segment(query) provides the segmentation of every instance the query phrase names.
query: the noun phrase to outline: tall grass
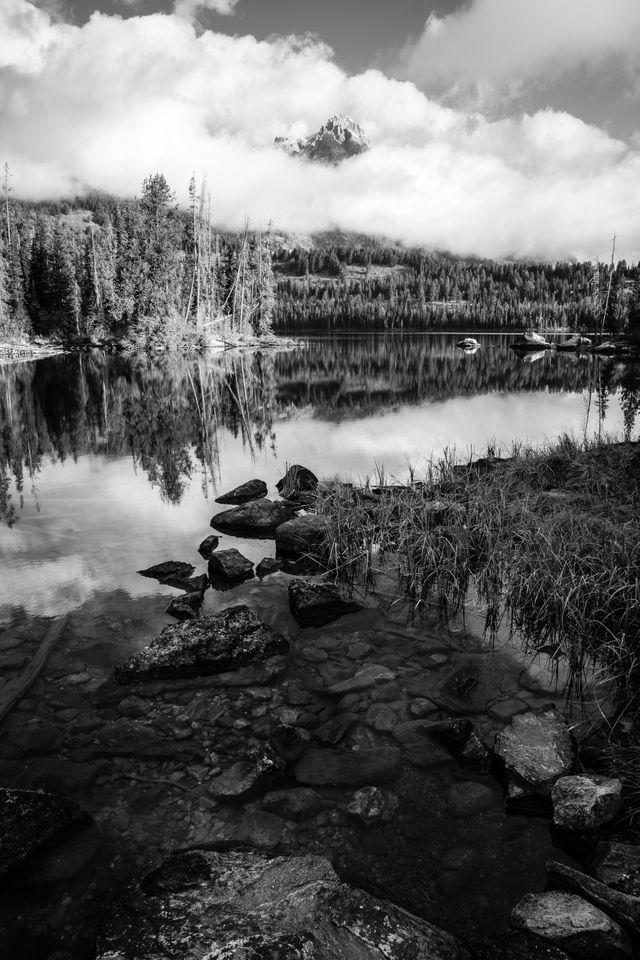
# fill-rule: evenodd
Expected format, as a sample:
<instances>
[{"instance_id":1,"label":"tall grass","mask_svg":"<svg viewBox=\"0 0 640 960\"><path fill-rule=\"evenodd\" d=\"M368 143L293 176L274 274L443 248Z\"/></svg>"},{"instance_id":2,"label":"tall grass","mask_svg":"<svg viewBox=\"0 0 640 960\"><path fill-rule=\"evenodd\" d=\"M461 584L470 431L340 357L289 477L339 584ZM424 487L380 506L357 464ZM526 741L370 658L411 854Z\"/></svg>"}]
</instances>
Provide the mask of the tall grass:
<instances>
[{"instance_id":1,"label":"tall grass","mask_svg":"<svg viewBox=\"0 0 640 960\"><path fill-rule=\"evenodd\" d=\"M475 596L486 605L486 630L492 635L504 619L519 633L528 652L545 652L568 663L572 692L581 693L587 671L598 665L625 690L626 709L639 712L638 696L640 685L640 447L632 443L580 442L566 437L540 451L517 446L510 457L457 465L451 453L430 464L419 480L413 472L407 485L389 485L382 474L358 488L339 484L323 492L318 508L329 517L331 529L331 567L337 579L373 588L379 571L395 574L398 597L409 600L416 614L435 607L449 615L458 611Z\"/></svg>"}]
</instances>

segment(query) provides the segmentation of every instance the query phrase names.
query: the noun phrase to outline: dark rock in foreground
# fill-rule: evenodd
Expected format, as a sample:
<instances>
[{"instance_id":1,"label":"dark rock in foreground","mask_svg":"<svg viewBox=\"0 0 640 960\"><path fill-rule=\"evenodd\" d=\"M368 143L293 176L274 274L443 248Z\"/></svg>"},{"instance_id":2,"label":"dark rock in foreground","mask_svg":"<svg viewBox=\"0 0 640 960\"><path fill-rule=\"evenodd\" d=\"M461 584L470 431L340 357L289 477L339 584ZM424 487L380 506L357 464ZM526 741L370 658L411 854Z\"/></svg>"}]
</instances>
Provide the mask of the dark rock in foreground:
<instances>
[{"instance_id":1,"label":"dark rock in foreground","mask_svg":"<svg viewBox=\"0 0 640 960\"><path fill-rule=\"evenodd\" d=\"M195 619L203 602L203 596L202 592L192 592L172 599L167 608L166 612L177 619L182 621Z\"/></svg>"},{"instance_id":2,"label":"dark rock in foreground","mask_svg":"<svg viewBox=\"0 0 640 960\"><path fill-rule=\"evenodd\" d=\"M547 877L553 885L581 896L595 906L600 908L616 921L632 932L636 938L640 935L640 898L617 890L613 890L601 882L559 862L549 860L546 864Z\"/></svg>"},{"instance_id":3,"label":"dark rock in foreground","mask_svg":"<svg viewBox=\"0 0 640 960\"><path fill-rule=\"evenodd\" d=\"M203 540L198 547L198 551L203 558L207 560L209 559L218 546L220 541L218 536L210 535Z\"/></svg>"},{"instance_id":4,"label":"dark rock in foreground","mask_svg":"<svg viewBox=\"0 0 640 960\"><path fill-rule=\"evenodd\" d=\"M275 532L276 548L278 556L297 558L302 557L309 557L322 561L327 560L329 553L329 544L328 540L329 524L326 517L314 514L309 514L296 517L280 525Z\"/></svg>"},{"instance_id":5,"label":"dark rock in foreground","mask_svg":"<svg viewBox=\"0 0 640 960\"><path fill-rule=\"evenodd\" d=\"M305 467L298 464L293 464L286 472L284 476L277 482L276 487L281 496L287 499L294 498L298 494L315 494L318 487L318 479L312 471Z\"/></svg>"},{"instance_id":6,"label":"dark rock in foreground","mask_svg":"<svg viewBox=\"0 0 640 960\"><path fill-rule=\"evenodd\" d=\"M210 580L213 586L231 587L254 577L253 564L235 548L218 551L211 556L208 563L208 571Z\"/></svg>"},{"instance_id":7,"label":"dark rock in foreground","mask_svg":"<svg viewBox=\"0 0 640 960\"><path fill-rule=\"evenodd\" d=\"M321 583L300 579L294 579L289 584L288 593L289 603L292 615L301 626L321 626L335 620L344 615L362 610L362 605L350 598L336 585Z\"/></svg>"},{"instance_id":8,"label":"dark rock in foreground","mask_svg":"<svg viewBox=\"0 0 640 960\"><path fill-rule=\"evenodd\" d=\"M171 579L187 579L193 574L195 567L189 563L177 561L167 561L137 572L143 576L156 579L163 583L167 582Z\"/></svg>"},{"instance_id":9,"label":"dark rock in foreground","mask_svg":"<svg viewBox=\"0 0 640 960\"><path fill-rule=\"evenodd\" d=\"M0 878L17 868L23 868L31 863L33 859L59 841L65 839L70 832L92 823L91 817L72 800L56 794L0 788Z\"/></svg>"},{"instance_id":10,"label":"dark rock in foreground","mask_svg":"<svg viewBox=\"0 0 640 960\"><path fill-rule=\"evenodd\" d=\"M294 774L298 783L311 786L364 786L395 779L399 776L401 768L401 751L394 747L386 747L378 749L345 750L309 749L294 767Z\"/></svg>"},{"instance_id":11,"label":"dark rock in foreground","mask_svg":"<svg viewBox=\"0 0 640 960\"><path fill-rule=\"evenodd\" d=\"M253 479L216 498L215 502L223 504L238 505L266 497L267 493L267 487L264 481L257 479Z\"/></svg>"},{"instance_id":12,"label":"dark rock in foreground","mask_svg":"<svg viewBox=\"0 0 640 960\"><path fill-rule=\"evenodd\" d=\"M455 937L391 904L340 882L329 861L316 855L286 858L238 851L222 852L195 849L177 853L132 889L126 901L111 919L98 945L97 960L154 960L161 955L170 960L253 960L411 960L467 960L469 954Z\"/></svg>"},{"instance_id":13,"label":"dark rock in foreground","mask_svg":"<svg viewBox=\"0 0 640 960\"><path fill-rule=\"evenodd\" d=\"M580 960L625 960L632 957L632 950L627 936L617 923L601 910L576 895L557 891L548 891L540 894L527 894L514 908L511 915L511 926L547 940Z\"/></svg>"},{"instance_id":14,"label":"dark rock in foreground","mask_svg":"<svg viewBox=\"0 0 640 960\"><path fill-rule=\"evenodd\" d=\"M215 615L177 625L168 625L150 645L114 670L114 679L120 684L155 679L212 675L235 669L256 660L263 660L275 654L288 652L288 641L266 624L246 606L241 605L223 611Z\"/></svg>"},{"instance_id":15,"label":"dark rock in foreground","mask_svg":"<svg viewBox=\"0 0 640 960\"><path fill-rule=\"evenodd\" d=\"M233 535L260 538L269 538L273 537L278 526L294 517L299 509L296 505L283 501L273 501L266 499L259 499L217 514L211 519L210 524L216 530Z\"/></svg>"},{"instance_id":16,"label":"dark rock in foreground","mask_svg":"<svg viewBox=\"0 0 640 960\"><path fill-rule=\"evenodd\" d=\"M274 558L264 557L258 564L256 568L256 575L261 579L280 571L282 564L280 560Z\"/></svg>"}]
</instances>

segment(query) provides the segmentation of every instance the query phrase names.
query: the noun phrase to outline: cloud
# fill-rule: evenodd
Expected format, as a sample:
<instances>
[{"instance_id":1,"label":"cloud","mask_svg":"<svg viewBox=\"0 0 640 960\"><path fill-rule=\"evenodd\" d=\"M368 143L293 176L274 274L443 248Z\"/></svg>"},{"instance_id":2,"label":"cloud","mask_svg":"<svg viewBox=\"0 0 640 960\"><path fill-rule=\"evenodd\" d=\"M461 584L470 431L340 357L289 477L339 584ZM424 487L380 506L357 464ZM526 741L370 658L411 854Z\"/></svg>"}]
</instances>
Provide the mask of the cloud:
<instances>
[{"instance_id":1,"label":"cloud","mask_svg":"<svg viewBox=\"0 0 640 960\"><path fill-rule=\"evenodd\" d=\"M542 0L472 0L452 14L442 17L432 14L426 22L423 33L418 39L407 44L403 58L403 74L430 89L444 93L450 101L473 90L479 102L498 96L505 97L519 95L527 84L545 85L556 78L580 71L588 75L607 69L638 74L640 41L640 4L634 0Z\"/></svg>"},{"instance_id":2,"label":"cloud","mask_svg":"<svg viewBox=\"0 0 640 960\"><path fill-rule=\"evenodd\" d=\"M187 19L192 20L197 9L206 9L222 15L229 15L233 13L239 1L240 0L175 0L173 9L176 15Z\"/></svg>"},{"instance_id":3,"label":"cloud","mask_svg":"<svg viewBox=\"0 0 640 960\"><path fill-rule=\"evenodd\" d=\"M443 107L410 82L393 79L374 69L350 77L336 65L327 46L310 38L273 38L267 41L197 30L185 18L160 14L123 19L95 13L83 27L55 23L25 0L6 0L0 10L1 49L0 92L1 161L9 161L16 195L39 197L74 194L89 187L132 196L149 173L161 170L182 199L192 172L207 174L216 221L227 228L241 228L246 215L255 223L273 222L278 229L302 232L336 228L385 235L408 243L488 256L592 257L605 252L614 229L620 238L620 254L630 259L640 258L640 225L632 199L640 194L640 149L568 114L549 110L493 122L478 114ZM335 168L303 163L272 147L275 135L301 136L313 132L333 113L348 113L365 127L373 149Z\"/></svg>"}]
</instances>

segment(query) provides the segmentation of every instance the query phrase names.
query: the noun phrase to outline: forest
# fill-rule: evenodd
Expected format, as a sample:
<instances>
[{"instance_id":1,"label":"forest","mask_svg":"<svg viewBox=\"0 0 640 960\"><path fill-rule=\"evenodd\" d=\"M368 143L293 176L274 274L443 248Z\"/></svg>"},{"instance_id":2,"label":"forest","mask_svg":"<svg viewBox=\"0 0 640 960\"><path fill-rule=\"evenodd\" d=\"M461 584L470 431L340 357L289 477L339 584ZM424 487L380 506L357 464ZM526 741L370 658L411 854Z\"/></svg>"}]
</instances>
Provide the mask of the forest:
<instances>
[{"instance_id":1,"label":"forest","mask_svg":"<svg viewBox=\"0 0 640 960\"><path fill-rule=\"evenodd\" d=\"M333 330L480 329L500 330L533 328L640 333L640 267L625 263L494 261L407 248L377 239L328 234L309 238L302 247L283 235L246 228L238 235L216 230L206 184L190 183L188 208L181 208L162 173L145 178L138 198L121 199L94 192L68 201L28 202L13 198L10 171L5 164L0 219L0 342L36 336L95 346L110 344L136 350L150 350L262 336L270 332L325 332Z\"/></svg>"}]
</instances>

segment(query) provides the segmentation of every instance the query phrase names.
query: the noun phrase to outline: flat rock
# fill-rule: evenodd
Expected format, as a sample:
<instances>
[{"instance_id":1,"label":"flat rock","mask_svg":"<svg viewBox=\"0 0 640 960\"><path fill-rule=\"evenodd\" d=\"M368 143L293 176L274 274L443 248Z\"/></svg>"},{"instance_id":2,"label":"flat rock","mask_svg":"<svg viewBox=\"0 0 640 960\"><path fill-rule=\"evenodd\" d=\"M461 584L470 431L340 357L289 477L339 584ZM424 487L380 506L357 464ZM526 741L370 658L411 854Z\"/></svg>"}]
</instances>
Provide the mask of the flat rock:
<instances>
[{"instance_id":1,"label":"flat rock","mask_svg":"<svg viewBox=\"0 0 640 960\"><path fill-rule=\"evenodd\" d=\"M156 579L161 582L165 583L172 578L188 578L193 574L195 567L189 563L177 561L166 561L143 570L139 570L138 573L143 576Z\"/></svg>"},{"instance_id":2,"label":"flat rock","mask_svg":"<svg viewBox=\"0 0 640 960\"><path fill-rule=\"evenodd\" d=\"M401 751L393 747L385 747L379 749L339 750L309 749L294 767L294 775L298 783L313 786L356 786L371 785L396 778L400 774L401 764Z\"/></svg>"},{"instance_id":3,"label":"flat rock","mask_svg":"<svg viewBox=\"0 0 640 960\"><path fill-rule=\"evenodd\" d=\"M273 501L261 498L219 513L211 519L210 524L213 528L221 532L241 536L260 538L269 538L273 537L278 526L294 517L300 508L286 501Z\"/></svg>"},{"instance_id":4,"label":"flat rock","mask_svg":"<svg viewBox=\"0 0 640 960\"><path fill-rule=\"evenodd\" d=\"M198 545L198 551L204 559L208 560L219 545L220 538L214 535L209 535Z\"/></svg>"},{"instance_id":5,"label":"flat rock","mask_svg":"<svg viewBox=\"0 0 640 960\"><path fill-rule=\"evenodd\" d=\"M364 827L369 827L392 820L399 805L399 798L391 792L374 786L366 786L355 792L346 808L347 812L357 819Z\"/></svg>"},{"instance_id":6,"label":"flat rock","mask_svg":"<svg viewBox=\"0 0 640 960\"><path fill-rule=\"evenodd\" d=\"M267 497L267 486L265 482L259 479L252 479L234 488L230 491L215 498L215 502L223 504L240 505L255 500Z\"/></svg>"},{"instance_id":7,"label":"flat rock","mask_svg":"<svg viewBox=\"0 0 640 960\"><path fill-rule=\"evenodd\" d=\"M574 745L565 720L553 707L538 714L528 713L514 716L511 725L497 735L495 745L495 752L504 761L508 782L507 795L512 798L527 796L549 796L553 785L559 778L570 773L575 757Z\"/></svg>"},{"instance_id":8,"label":"flat rock","mask_svg":"<svg viewBox=\"0 0 640 960\"><path fill-rule=\"evenodd\" d=\"M198 960L206 956L210 960L337 960L402 960L468 960L468 953L455 937L391 904L340 882L328 860L317 856L271 857L252 852L193 849L177 853L130 890L123 903L114 910L98 943L97 960L155 960L159 956Z\"/></svg>"},{"instance_id":9,"label":"flat rock","mask_svg":"<svg viewBox=\"0 0 640 960\"><path fill-rule=\"evenodd\" d=\"M636 937L640 936L640 898L611 888L578 870L556 861L548 861L545 866L548 878L552 885L578 894L595 906L605 911L609 916L622 925Z\"/></svg>"},{"instance_id":10,"label":"flat rock","mask_svg":"<svg viewBox=\"0 0 640 960\"><path fill-rule=\"evenodd\" d=\"M524 930L554 944L580 960L626 960L633 955L628 938L620 926L602 911L575 894L556 891L528 894L516 905L511 914L511 923L514 928Z\"/></svg>"},{"instance_id":11,"label":"flat rock","mask_svg":"<svg viewBox=\"0 0 640 960\"><path fill-rule=\"evenodd\" d=\"M495 805L498 797L489 787L474 781L454 783L449 789L446 796L448 809L451 816L460 818L474 815L490 808Z\"/></svg>"},{"instance_id":12,"label":"flat rock","mask_svg":"<svg viewBox=\"0 0 640 960\"><path fill-rule=\"evenodd\" d=\"M213 586L231 587L254 577L253 563L245 557L235 548L216 551L209 559L208 564L209 578Z\"/></svg>"},{"instance_id":13,"label":"flat rock","mask_svg":"<svg viewBox=\"0 0 640 960\"><path fill-rule=\"evenodd\" d=\"M327 560L329 553L329 522L326 517L315 514L307 514L303 516L298 516L280 525L275 532L276 549L279 556L295 558L308 557L321 561Z\"/></svg>"},{"instance_id":14,"label":"flat rock","mask_svg":"<svg viewBox=\"0 0 640 960\"><path fill-rule=\"evenodd\" d=\"M615 818L621 807L622 784L619 779L600 776L593 774L579 774L560 778L553 786L551 792L554 824L561 829L575 831L595 831Z\"/></svg>"},{"instance_id":15,"label":"flat rock","mask_svg":"<svg viewBox=\"0 0 640 960\"><path fill-rule=\"evenodd\" d=\"M38 856L50 849L52 845L63 841L73 831L92 824L91 817L73 801L60 795L29 790L19 790L0 788L0 878L15 869L30 866Z\"/></svg>"},{"instance_id":16,"label":"flat rock","mask_svg":"<svg viewBox=\"0 0 640 960\"><path fill-rule=\"evenodd\" d=\"M220 674L288 651L288 642L247 607L240 605L197 620L165 627L160 636L140 652L115 668L114 679L119 683Z\"/></svg>"},{"instance_id":17,"label":"flat rock","mask_svg":"<svg viewBox=\"0 0 640 960\"><path fill-rule=\"evenodd\" d=\"M350 613L356 612L362 609L362 605L348 596L345 591L336 585L316 582L297 578L290 581L288 589L288 596L290 609L293 616L302 627L321 626Z\"/></svg>"}]
</instances>

